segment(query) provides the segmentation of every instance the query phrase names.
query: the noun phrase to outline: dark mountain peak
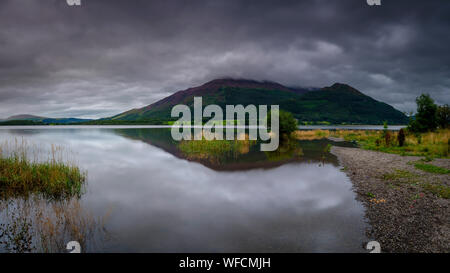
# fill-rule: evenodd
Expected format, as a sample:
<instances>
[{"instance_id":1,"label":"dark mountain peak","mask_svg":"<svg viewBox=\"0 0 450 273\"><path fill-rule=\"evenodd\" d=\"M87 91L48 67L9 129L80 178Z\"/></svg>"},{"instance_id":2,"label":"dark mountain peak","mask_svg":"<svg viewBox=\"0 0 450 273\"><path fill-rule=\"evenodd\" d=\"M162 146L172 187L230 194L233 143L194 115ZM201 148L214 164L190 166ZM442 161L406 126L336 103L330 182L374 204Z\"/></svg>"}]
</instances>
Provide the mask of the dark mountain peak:
<instances>
[{"instance_id":1,"label":"dark mountain peak","mask_svg":"<svg viewBox=\"0 0 450 273\"><path fill-rule=\"evenodd\" d=\"M181 103L187 98L194 96L203 96L210 95L219 91L224 87L255 89L279 90L300 93L300 91L292 89L275 82L265 81L259 81L246 79L226 78L220 78L208 82L202 85L195 87L190 88L176 92L176 93L150 105L140 109L135 109L131 110L131 113L142 110L147 111L159 106L164 105L168 103L173 104ZM121 116L127 113L122 113L117 116Z\"/></svg>"},{"instance_id":2,"label":"dark mountain peak","mask_svg":"<svg viewBox=\"0 0 450 273\"><path fill-rule=\"evenodd\" d=\"M202 85L202 86L215 85L238 85L252 83L258 83L258 81L254 80L245 79L239 78L233 78L229 77L231 78L220 78L209 81Z\"/></svg>"},{"instance_id":3,"label":"dark mountain peak","mask_svg":"<svg viewBox=\"0 0 450 273\"><path fill-rule=\"evenodd\" d=\"M328 87L324 87L323 90L327 91L331 91L344 92L350 93L358 95L364 95L363 93L349 85L341 83L334 83L332 86Z\"/></svg>"},{"instance_id":4,"label":"dark mountain peak","mask_svg":"<svg viewBox=\"0 0 450 273\"><path fill-rule=\"evenodd\" d=\"M269 89L283 90L290 91L291 89L278 83L270 81L258 81L249 79L235 78L220 78L208 82L196 88L201 88L212 87L216 88L225 87L250 88Z\"/></svg>"}]
</instances>

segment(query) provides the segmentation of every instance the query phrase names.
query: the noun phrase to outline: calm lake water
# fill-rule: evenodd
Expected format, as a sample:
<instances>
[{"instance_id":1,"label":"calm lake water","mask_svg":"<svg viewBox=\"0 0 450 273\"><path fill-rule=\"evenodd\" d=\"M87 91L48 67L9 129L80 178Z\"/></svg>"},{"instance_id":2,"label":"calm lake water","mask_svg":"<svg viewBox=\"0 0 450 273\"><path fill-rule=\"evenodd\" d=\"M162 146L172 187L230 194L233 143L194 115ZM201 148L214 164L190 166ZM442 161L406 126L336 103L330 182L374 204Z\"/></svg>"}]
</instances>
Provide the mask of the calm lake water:
<instances>
[{"instance_id":1,"label":"calm lake water","mask_svg":"<svg viewBox=\"0 0 450 273\"><path fill-rule=\"evenodd\" d=\"M22 138L45 149L50 149L50 143L70 147L80 167L88 172L87 190L81 201L94 215L101 216L109 213L105 227L111 236L97 251L104 252L367 252L361 245L369 240L365 237L366 224L362 204L356 201L350 180L340 169L336 157L326 152L326 144L349 145L345 143L334 143L327 140L299 141L294 156L259 152L259 145L243 150L237 155L223 155L217 158L189 158L178 149L177 143L170 138L170 130L163 128L144 128L120 126L106 127L18 127L0 128L0 141Z\"/></svg>"}]
</instances>

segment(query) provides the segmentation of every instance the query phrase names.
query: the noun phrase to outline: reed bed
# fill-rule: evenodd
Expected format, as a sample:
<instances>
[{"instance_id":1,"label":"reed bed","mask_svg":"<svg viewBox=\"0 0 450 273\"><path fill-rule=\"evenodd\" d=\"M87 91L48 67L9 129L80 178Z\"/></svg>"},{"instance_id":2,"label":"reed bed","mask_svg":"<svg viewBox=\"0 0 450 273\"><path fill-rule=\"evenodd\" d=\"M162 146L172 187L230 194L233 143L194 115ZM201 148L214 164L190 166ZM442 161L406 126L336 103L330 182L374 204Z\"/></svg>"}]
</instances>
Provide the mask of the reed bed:
<instances>
[{"instance_id":1,"label":"reed bed","mask_svg":"<svg viewBox=\"0 0 450 273\"><path fill-rule=\"evenodd\" d=\"M103 246L103 242L108 238L108 234L104 228L107 215L103 217L95 217L86 209L81 205L78 198L73 198L61 201L50 201L35 197L24 199L12 199L0 201L0 218L2 221L0 224L0 250L8 252L24 253L29 252L54 253L67 252L66 246L69 241L76 241L80 243L82 252L87 252L97 250Z\"/></svg>"},{"instance_id":2,"label":"reed bed","mask_svg":"<svg viewBox=\"0 0 450 273\"><path fill-rule=\"evenodd\" d=\"M82 172L71 157L71 151L61 146L51 145L50 149L47 153L40 146L28 144L24 139L15 139L12 141L6 141L0 144L0 192L3 198L13 196L26 196L32 193L42 194L46 197L59 199L76 195L80 196L82 192L87 176L86 172Z\"/></svg>"},{"instance_id":3,"label":"reed bed","mask_svg":"<svg viewBox=\"0 0 450 273\"><path fill-rule=\"evenodd\" d=\"M249 140L248 133L241 137L246 139L244 140L206 140L203 136L201 140L194 140L188 141L184 140L179 143L178 147L183 154L185 156L190 159L207 160L213 162L220 162L221 158L227 156L234 156L236 157L243 154L247 154L250 150L251 146L258 142L255 140Z\"/></svg>"}]
</instances>

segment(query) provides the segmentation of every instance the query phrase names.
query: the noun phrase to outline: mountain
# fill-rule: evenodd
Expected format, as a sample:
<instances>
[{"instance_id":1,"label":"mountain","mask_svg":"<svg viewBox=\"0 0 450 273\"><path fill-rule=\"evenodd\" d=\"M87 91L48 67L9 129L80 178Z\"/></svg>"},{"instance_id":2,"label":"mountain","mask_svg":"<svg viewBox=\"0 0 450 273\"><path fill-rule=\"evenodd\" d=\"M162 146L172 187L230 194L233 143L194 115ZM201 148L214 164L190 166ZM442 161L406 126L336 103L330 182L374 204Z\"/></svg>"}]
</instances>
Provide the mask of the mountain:
<instances>
[{"instance_id":1,"label":"mountain","mask_svg":"<svg viewBox=\"0 0 450 273\"><path fill-rule=\"evenodd\" d=\"M91 121L91 119L68 118L51 118L45 117L26 114L19 114L21 115L17 115L11 116L4 120L0 120L3 124L11 125L20 124L28 125L37 124L64 124L77 123Z\"/></svg>"},{"instance_id":2,"label":"mountain","mask_svg":"<svg viewBox=\"0 0 450 273\"><path fill-rule=\"evenodd\" d=\"M176 92L172 95L145 107L138 109L133 109L112 117L111 120L128 120L151 119L156 119L171 120L170 115L171 108L177 104L193 105L193 96L203 96L203 105L210 104L217 104L223 106L227 104L229 99L233 99L230 96L230 90L244 90L257 91L268 90L292 93L293 94L302 94L308 91L298 88L292 89L273 82L260 82L252 80L217 79L199 86ZM251 102L249 103L261 104L257 102Z\"/></svg>"},{"instance_id":3,"label":"mountain","mask_svg":"<svg viewBox=\"0 0 450 273\"><path fill-rule=\"evenodd\" d=\"M199 86L180 91L159 101L142 108L130 110L103 120L116 121L130 121L135 122L139 121L158 122L178 119L170 117L172 107L178 104L185 104L193 108L193 96L203 96L203 106L210 104L217 104L225 109L225 105L249 104L262 105L280 105L280 109L291 112L301 122L341 124L381 124L386 121L390 124L406 124L409 120L404 114L387 104L376 100L364 94L358 90L346 84L336 83L329 87L319 88L295 88L287 87L275 82L234 79L217 79Z\"/></svg>"}]
</instances>

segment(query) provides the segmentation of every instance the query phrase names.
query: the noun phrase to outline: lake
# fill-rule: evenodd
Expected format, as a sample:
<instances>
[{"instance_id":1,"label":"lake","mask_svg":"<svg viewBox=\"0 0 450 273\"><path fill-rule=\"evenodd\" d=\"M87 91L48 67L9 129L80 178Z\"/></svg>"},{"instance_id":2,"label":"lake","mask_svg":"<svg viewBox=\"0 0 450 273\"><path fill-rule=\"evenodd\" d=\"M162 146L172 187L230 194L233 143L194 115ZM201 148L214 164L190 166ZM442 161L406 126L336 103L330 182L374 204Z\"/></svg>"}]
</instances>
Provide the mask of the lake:
<instances>
[{"instance_id":1,"label":"lake","mask_svg":"<svg viewBox=\"0 0 450 273\"><path fill-rule=\"evenodd\" d=\"M327 140L299 141L294 148L278 154L260 152L258 147L249 147L237 153L205 157L189 157L178 149L177 143L171 139L169 129L144 126L42 126L36 127L0 127L0 141L22 138L44 150L49 149L51 144L69 147L80 167L88 172L87 190L81 198L81 204L96 216L108 215L104 225L110 237L92 251L105 252L367 252L363 247L363 243L369 241L364 234L367 225L362 204L356 201L351 182L339 165L336 157L325 151L328 144L352 145L344 142L337 143Z\"/></svg>"}]
</instances>

